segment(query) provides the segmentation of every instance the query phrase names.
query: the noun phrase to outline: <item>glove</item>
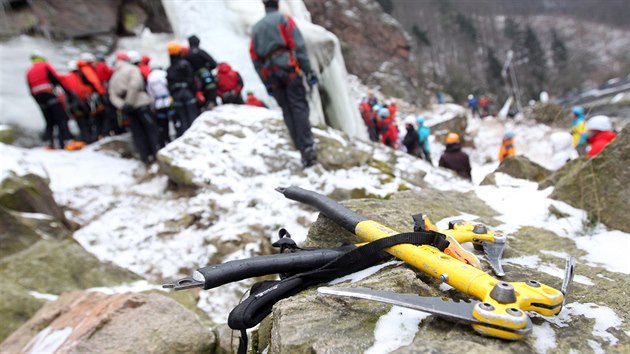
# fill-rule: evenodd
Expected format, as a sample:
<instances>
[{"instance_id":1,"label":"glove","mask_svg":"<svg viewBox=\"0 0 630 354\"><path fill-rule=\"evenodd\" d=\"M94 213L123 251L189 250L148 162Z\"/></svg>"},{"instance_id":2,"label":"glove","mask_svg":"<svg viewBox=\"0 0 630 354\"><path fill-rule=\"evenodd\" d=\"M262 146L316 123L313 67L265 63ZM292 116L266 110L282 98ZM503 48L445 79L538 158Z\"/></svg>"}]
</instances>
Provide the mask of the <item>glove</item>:
<instances>
[{"instance_id":1,"label":"glove","mask_svg":"<svg viewBox=\"0 0 630 354\"><path fill-rule=\"evenodd\" d=\"M125 103L121 109L121 112L125 115L132 115L135 110L133 106L127 103Z\"/></svg>"},{"instance_id":2,"label":"glove","mask_svg":"<svg viewBox=\"0 0 630 354\"><path fill-rule=\"evenodd\" d=\"M308 73L306 77L308 83L310 87L312 87L318 84L318 79L316 75L312 71Z\"/></svg>"}]
</instances>

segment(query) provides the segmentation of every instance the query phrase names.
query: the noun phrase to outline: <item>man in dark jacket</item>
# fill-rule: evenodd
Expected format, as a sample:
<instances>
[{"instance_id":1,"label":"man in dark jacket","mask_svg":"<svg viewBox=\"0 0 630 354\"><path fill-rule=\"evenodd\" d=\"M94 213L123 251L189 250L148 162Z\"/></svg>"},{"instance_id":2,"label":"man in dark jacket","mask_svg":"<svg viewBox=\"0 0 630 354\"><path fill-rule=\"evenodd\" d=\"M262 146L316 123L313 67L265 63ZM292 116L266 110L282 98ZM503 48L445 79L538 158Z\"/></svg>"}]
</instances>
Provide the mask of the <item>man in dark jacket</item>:
<instances>
[{"instance_id":1,"label":"man in dark jacket","mask_svg":"<svg viewBox=\"0 0 630 354\"><path fill-rule=\"evenodd\" d=\"M407 119L405 123L406 134L402 142L402 144L406 147L407 153L416 157L420 158L422 155L418 137L418 133L415 128L413 124L413 116L411 119Z\"/></svg>"},{"instance_id":2,"label":"man in dark jacket","mask_svg":"<svg viewBox=\"0 0 630 354\"><path fill-rule=\"evenodd\" d=\"M452 132L447 135L446 142L446 149L439 161L439 166L453 170L461 177L472 181L471 172L471 167L469 157L465 152L461 151L461 145L459 135L453 132Z\"/></svg>"},{"instance_id":3,"label":"man in dark jacket","mask_svg":"<svg viewBox=\"0 0 630 354\"><path fill-rule=\"evenodd\" d=\"M217 90L216 79L212 73L212 72L217 66L216 60L205 51L199 47L200 43L200 39L197 36L193 35L188 38L189 46L189 51L185 58L191 65L194 73L198 80L201 86L200 88L204 96L207 108L212 109L216 104Z\"/></svg>"},{"instance_id":4,"label":"man in dark jacket","mask_svg":"<svg viewBox=\"0 0 630 354\"><path fill-rule=\"evenodd\" d=\"M62 84L56 71L46 60L40 53L35 53L31 55L32 64L27 73L27 80L31 94L39 106L43 114L46 121L46 126L44 136L49 143L49 148L54 148L53 132L56 125L58 132L58 136L59 148L63 149L67 141L72 138L67 125L68 116L55 92L55 86L62 87L69 97L71 92Z\"/></svg>"},{"instance_id":5,"label":"man in dark jacket","mask_svg":"<svg viewBox=\"0 0 630 354\"><path fill-rule=\"evenodd\" d=\"M185 132L200 113L195 96L196 90L193 71L190 63L181 56L181 46L175 42L168 42L167 49L170 56L171 65L167 70L168 89L173 99L173 106L177 115L176 127L177 137L181 136Z\"/></svg>"},{"instance_id":6,"label":"man in dark jacket","mask_svg":"<svg viewBox=\"0 0 630 354\"><path fill-rule=\"evenodd\" d=\"M303 75L305 75L310 86L314 86L317 82L317 78L314 74L306 51L304 40L293 19L278 12L278 0L263 0L266 11L266 16L253 26L250 53L254 65L264 84L282 109L283 117L295 147L301 152L303 167L309 167L316 163L317 157L309 117L309 109L306 97L306 90L303 83Z\"/></svg>"}]
</instances>

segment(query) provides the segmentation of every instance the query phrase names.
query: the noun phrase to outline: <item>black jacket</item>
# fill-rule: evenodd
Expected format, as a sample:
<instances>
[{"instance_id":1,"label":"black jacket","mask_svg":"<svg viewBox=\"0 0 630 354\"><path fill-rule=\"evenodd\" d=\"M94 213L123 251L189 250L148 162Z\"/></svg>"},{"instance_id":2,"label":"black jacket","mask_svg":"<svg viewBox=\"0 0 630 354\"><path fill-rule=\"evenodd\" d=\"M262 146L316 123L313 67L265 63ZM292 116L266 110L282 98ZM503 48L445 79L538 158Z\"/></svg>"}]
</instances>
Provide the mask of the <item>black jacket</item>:
<instances>
[{"instance_id":1,"label":"black jacket","mask_svg":"<svg viewBox=\"0 0 630 354\"><path fill-rule=\"evenodd\" d=\"M171 56L171 64L167 71L167 78L169 91L173 93L183 88L185 88L194 93L197 91L195 83L193 70L189 62L178 56Z\"/></svg>"},{"instance_id":2,"label":"black jacket","mask_svg":"<svg viewBox=\"0 0 630 354\"><path fill-rule=\"evenodd\" d=\"M441 157L439 162L439 166L450 169L454 171L460 176L469 180L472 180L471 175L471 167L469 157L465 152L461 151L461 145L457 143L455 144L447 144L446 149Z\"/></svg>"},{"instance_id":3,"label":"black jacket","mask_svg":"<svg viewBox=\"0 0 630 354\"><path fill-rule=\"evenodd\" d=\"M420 148L419 142L418 135L417 131L411 125L406 127L407 132L402 142L405 147L407 148L407 152L412 155L417 157L421 156L419 152Z\"/></svg>"},{"instance_id":4,"label":"black jacket","mask_svg":"<svg viewBox=\"0 0 630 354\"><path fill-rule=\"evenodd\" d=\"M193 69L193 72L195 72L201 68L205 68L211 71L217 67L216 61L206 52L202 49L198 47L193 47L191 46L188 54L185 59L190 63Z\"/></svg>"}]
</instances>

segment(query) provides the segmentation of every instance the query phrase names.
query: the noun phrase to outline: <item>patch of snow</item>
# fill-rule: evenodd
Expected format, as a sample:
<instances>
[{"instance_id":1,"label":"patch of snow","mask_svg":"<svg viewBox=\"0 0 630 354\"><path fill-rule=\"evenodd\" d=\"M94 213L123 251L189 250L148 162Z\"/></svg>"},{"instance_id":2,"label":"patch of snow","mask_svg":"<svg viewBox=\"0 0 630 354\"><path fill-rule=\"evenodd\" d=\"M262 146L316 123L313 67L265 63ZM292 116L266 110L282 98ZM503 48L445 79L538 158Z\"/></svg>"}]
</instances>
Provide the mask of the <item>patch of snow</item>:
<instances>
[{"instance_id":1,"label":"patch of snow","mask_svg":"<svg viewBox=\"0 0 630 354\"><path fill-rule=\"evenodd\" d=\"M391 310L386 314L380 317L376 324L374 335L375 343L363 353L369 354L377 354L391 352L397 349L411 344L418 330L418 326L420 322L431 315L425 312L409 309L397 306L392 306Z\"/></svg>"},{"instance_id":2,"label":"patch of snow","mask_svg":"<svg viewBox=\"0 0 630 354\"><path fill-rule=\"evenodd\" d=\"M34 291L30 291L27 293L33 297L39 299L41 299L49 301L56 301L59 297L58 295L52 294L41 293Z\"/></svg>"},{"instance_id":3,"label":"patch of snow","mask_svg":"<svg viewBox=\"0 0 630 354\"><path fill-rule=\"evenodd\" d=\"M98 292L110 295L131 292L142 292L146 291L155 290L165 291L162 287L158 285L152 284L144 280L140 280L132 283L120 285L112 287L97 287L86 289L86 291L93 292Z\"/></svg>"},{"instance_id":4,"label":"patch of snow","mask_svg":"<svg viewBox=\"0 0 630 354\"><path fill-rule=\"evenodd\" d=\"M619 329L623 321L611 308L591 303L586 303L572 302L574 303L565 304L562 310L557 316L549 317L542 317L547 321L559 327L568 327L575 316L582 316L595 321L592 333L595 336L601 338L612 345L617 344L618 339L606 330L610 328Z\"/></svg>"},{"instance_id":5,"label":"patch of snow","mask_svg":"<svg viewBox=\"0 0 630 354\"><path fill-rule=\"evenodd\" d=\"M333 285L341 283L347 281L354 283L366 278L376 273L382 269L390 266L399 265L404 262L398 261L391 261L385 263L379 264L351 274L333 280L328 283L329 285Z\"/></svg>"},{"instance_id":6,"label":"patch of snow","mask_svg":"<svg viewBox=\"0 0 630 354\"><path fill-rule=\"evenodd\" d=\"M533 334L536 339L534 345L535 349L538 354L546 354L550 350L556 347L556 336L554 330L549 323L545 322L540 325L533 325Z\"/></svg>"},{"instance_id":7,"label":"patch of snow","mask_svg":"<svg viewBox=\"0 0 630 354\"><path fill-rule=\"evenodd\" d=\"M574 240L579 248L588 252L584 259L603 265L607 270L626 274L630 274L630 262L627 257L627 253L630 248L630 234L615 230L607 230L603 227L598 227L592 235L576 236ZM597 248L592 246L597 244Z\"/></svg>"},{"instance_id":8,"label":"patch of snow","mask_svg":"<svg viewBox=\"0 0 630 354\"><path fill-rule=\"evenodd\" d=\"M65 327L61 329L53 329L52 327L48 326L37 334L25 347L23 351L29 354L54 354L60 346L67 340L74 330L70 327Z\"/></svg>"},{"instance_id":9,"label":"patch of snow","mask_svg":"<svg viewBox=\"0 0 630 354\"><path fill-rule=\"evenodd\" d=\"M0 144L0 182L6 178L12 176L24 176L30 174L34 174L48 179L49 177L41 163L29 159L30 150L28 150L1 143Z\"/></svg>"}]
</instances>

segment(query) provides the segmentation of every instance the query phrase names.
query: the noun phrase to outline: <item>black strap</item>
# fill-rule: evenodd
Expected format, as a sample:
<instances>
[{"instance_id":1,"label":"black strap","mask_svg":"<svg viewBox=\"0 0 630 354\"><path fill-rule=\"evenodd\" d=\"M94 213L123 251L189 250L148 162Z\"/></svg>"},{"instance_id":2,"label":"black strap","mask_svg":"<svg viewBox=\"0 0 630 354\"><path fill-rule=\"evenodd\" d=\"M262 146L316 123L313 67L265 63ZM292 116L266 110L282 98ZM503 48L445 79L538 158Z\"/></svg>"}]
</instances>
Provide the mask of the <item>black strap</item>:
<instances>
[{"instance_id":1,"label":"black strap","mask_svg":"<svg viewBox=\"0 0 630 354\"><path fill-rule=\"evenodd\" d=\"M424 231L403 233L379 239L345 253L320 268L291 276L278 281L267 281L256 283L252 288L249 297L235 307L230 313L228 319L228 324L230 328L243 331L248 328L254 327L270 314L274 304L280 300L291 296L311 286L333 280L369 267L391 257L384 249L400 244L431 245L443 251L449 244L444 235L434 231L428 231Z\"/></svg>"}]
</instances>

